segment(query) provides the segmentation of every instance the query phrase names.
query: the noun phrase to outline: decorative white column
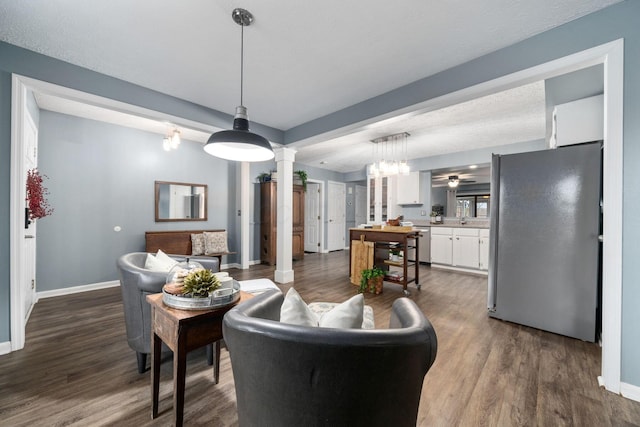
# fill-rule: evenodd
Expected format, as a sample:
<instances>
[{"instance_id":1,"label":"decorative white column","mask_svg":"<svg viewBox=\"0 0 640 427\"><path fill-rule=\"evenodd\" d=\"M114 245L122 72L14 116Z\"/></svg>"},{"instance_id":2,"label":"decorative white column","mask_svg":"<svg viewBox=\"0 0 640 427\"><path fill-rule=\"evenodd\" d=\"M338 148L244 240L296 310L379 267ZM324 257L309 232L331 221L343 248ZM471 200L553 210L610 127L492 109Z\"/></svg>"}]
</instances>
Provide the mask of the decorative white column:
<instances>
[{"instance_id":1,"label":"decorative white column","mask_svg":"<svg viewBox=\"0 0 640 427\"><path fill-rule=\"evenodd\" d=\"M250 235L251 231L250 226L250 218L251 214L250 210L251 190L250 167L250 162L241 162L240 167L240 233L241 237L240 248L240 257L241 269L248 269L250 262Z\"/></svg>"},{"instance_id":2,"label":"decorative white column","mask_svg":"<svg viewBox=\"0 0 640 427\"><path fill-rule=\"evenodd\" d=\"M274 275L275 282L280 283L288 283L294 281L294 272L292 266L292 214L293 192L293 164L295 156L295 150L287 148L279 148L275 150L275 158L277 165L277 173L278 177L277 186L277 222L276 269Z\"/></svg>"}]
</instances>

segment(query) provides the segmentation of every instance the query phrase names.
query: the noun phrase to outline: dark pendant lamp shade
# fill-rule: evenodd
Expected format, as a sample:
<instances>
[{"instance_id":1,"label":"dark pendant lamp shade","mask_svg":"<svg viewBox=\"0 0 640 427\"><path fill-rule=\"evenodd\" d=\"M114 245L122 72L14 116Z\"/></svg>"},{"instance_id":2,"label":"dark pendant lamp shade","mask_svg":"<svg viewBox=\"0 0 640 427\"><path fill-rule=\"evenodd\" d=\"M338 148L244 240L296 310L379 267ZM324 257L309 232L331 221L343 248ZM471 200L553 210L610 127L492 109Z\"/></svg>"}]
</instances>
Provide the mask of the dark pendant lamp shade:
<instances>
[{"instance_id":1,"label":"dark pendant lamp shade","mask_svg":"<svg viewBox=\"0 0 640 427\"><path fill-rule=\"evenodd\" d=\"M247 161L251 162L264 161L274 158L274 153L268 140L260 135L250 132L248 128L249 121L246 117L246 109L242 106L236 107L236 115L234 119L233 130L225 130L217 132L211 135L204 147L205 151L210 154L223 159L235 161Z\"/></svg>"},{"instance_id":2,"label":"dark pendant lamp shade","mask_svg":"<svg viewBox=\"0 0 640 427\"><path fill-rule=\"evenodd\" d=\"M236 113L234 117L233 129L220 131L211 135L204 147L205 152L214 156L228 160L255 162L269 160L275 157L274 153L268 140L260 135L250 132L246 107L242 106L243 90L243 82L244 56L243 41L244 27L250 25L253 21L253 15L245 9L237 8L232 11L232 20L242 27L241 36L241 65L240 106L236 107Z\"/></svg>"}]
</instances>

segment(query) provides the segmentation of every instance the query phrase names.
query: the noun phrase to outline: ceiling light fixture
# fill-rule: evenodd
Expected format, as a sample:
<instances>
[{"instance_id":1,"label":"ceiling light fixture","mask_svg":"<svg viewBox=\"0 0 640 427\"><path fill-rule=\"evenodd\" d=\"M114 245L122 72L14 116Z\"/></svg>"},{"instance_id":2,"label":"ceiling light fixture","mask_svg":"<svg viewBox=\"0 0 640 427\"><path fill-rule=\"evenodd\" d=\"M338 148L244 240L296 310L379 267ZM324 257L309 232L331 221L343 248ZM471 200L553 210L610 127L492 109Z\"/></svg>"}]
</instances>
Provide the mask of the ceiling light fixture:
<instances>
[{"instance_id":1,"label":"ceiling light fixture","mask_svg":"<svg viewBox=\"0 0 640 427\"><path fill-rule=\"evenodd\" d=\"M240 8L233 9L232 16L234 22L241 26L241 68L240 105L236 107L236 111L233 123L233 129L220 131L211 135L204 147L205 151L214 156L229 160L238 161L264 161L274 158L274 153L268 140L261 136L249 131L249 124L246 107L243 106L243 79L244 57L243 41L244 37L244 27L250 25L254 19L252 14L247 10Z\"/></svg>"},{"instance_id":2,"label":"ceiling light fixture","mask_svg":"<svg viewBox=\"0 0 640 427\"><path fill-rule=\"evenodd\" d=\"M407 160L407 138L410 134L406 132L399 133L378 138L370 141L374 144L374 162L369 167L369 174L376 177L398 175L398 174L407 175L411 172Z\"/></svg>"},{"instance_id":3,"label":"ceiling light fixture","mask_svg":"<svg viewBox=\"0 0 640 427\"><path fill-rule=\"evenodd\" d=\"M163 139L163 149L166 151L170 151L178 148L181 142L181 132L176 128L172 128Z\"/></svg>"},{"instance_id":4,"label":"ceiling light fixture","mask_svg":"<svg viewBox=\"0 0 640 427\"><path fill-rule=\"evenodd\" d=\"M449 181L448 182L448 186L451 188L455 188L458 186L459 182L458 176L456 175L452 175L448 177Z\"/></svg>"}]
</instances>

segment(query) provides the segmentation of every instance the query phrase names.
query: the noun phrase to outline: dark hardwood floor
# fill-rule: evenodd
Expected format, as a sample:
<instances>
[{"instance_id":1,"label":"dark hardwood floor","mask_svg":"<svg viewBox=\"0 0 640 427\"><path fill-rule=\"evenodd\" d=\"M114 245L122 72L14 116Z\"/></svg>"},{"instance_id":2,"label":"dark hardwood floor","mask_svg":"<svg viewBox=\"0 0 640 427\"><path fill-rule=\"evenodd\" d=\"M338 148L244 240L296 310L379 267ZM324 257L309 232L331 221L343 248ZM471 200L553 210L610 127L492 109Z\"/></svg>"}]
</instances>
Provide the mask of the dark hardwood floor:
<instances>
[{"instance_id":1,"label":"dark hardwood floor","mask_svg":"<svg viewBox=\"0 0 640 427\"><path fill-rule=\"evenodd\" d=\"M422 291L411 288L411 298L421 307L436 328L439 344L437 359L425 379L417 425L424 426L640 426L640 404L605 391L596 384L600 369L600 348L596 345L489 318L486 313L486 278L437 270L424 266L421 270ZM160 426L171 425L172 397L172 366L169 359L161 365L160 418L151 421L149 372L137 374L135 353L127 347L120 292L118 287L80 294L46 299L37 303L28 324L26 345L23 350L0 356L0 426ZM212 368L207 366L204 350L189 354L185 400L185 425L237 426L234 385L228 354L222 349L220 384L214 385ZM343 301L356 293L356 287L348 284L348 251L323 254L307 254L303 261L295 262L295 287L306 301ZM377 327L387 327L391 303L402 295L401 286L386 284L382 295L365 294L366 303L373 306ZM257 265L248 270L228 270L238 280L273 276L273 267ZM280 286L284 292L291 286Z\"/></svg>"}]
</instances>

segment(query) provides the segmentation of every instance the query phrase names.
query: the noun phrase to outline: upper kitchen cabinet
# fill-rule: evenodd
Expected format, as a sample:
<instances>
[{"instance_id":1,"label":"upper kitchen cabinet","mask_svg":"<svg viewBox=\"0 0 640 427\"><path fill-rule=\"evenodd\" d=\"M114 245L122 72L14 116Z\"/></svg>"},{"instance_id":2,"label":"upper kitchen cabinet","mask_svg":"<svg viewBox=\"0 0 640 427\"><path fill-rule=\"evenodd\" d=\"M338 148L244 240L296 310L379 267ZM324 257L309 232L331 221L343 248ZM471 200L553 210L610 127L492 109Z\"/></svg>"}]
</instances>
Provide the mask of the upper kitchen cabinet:
<instances>
[{"instance_id":1,"label":"upper kitchen cabinet","mask_svg":"<svg viewBox=\"0 0 640 427\"><path fill-rule=\"evenodd\" d=\"M604 100L603 95L598 95L562 104L556 105L553 111L552 122L552 135L549 144L551 148L587 142L598 141L603 139L604 108Z\"/></svg>"},{"instance_id":2,"label":"upper kitchen cabinet","mask_svg":"<svg viewBox=\"0 0 640 427\"><path fill-rule=\"evenodd\" d=\"M414 172L411 172L407 175L399 175L396 177L397 187L396 191L397 197L397 205L423 205L420 181L420 174L419 170Z\"/></svg>"},{"instance_id":3,"label":"upper kitchen cabinet","mask_svg":"<svg viewBox=\"0 0 640 427\"><path fill-rule=\"evenodd\" d=\"M369 212L368 219L369 223L381 223L396 217L396 185L395 180L398 176L380 177L376 177L370 176L368 180L367 204Z\"/></svg>"}]
</instances>

